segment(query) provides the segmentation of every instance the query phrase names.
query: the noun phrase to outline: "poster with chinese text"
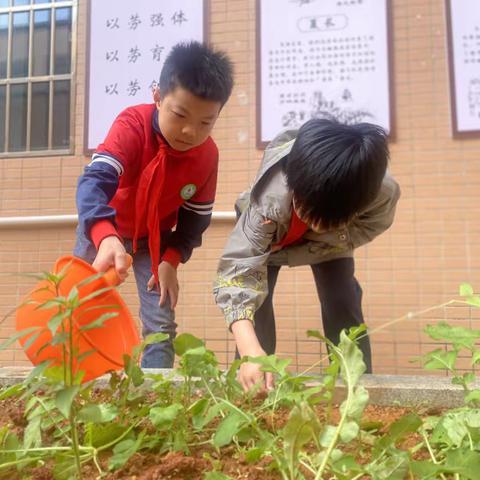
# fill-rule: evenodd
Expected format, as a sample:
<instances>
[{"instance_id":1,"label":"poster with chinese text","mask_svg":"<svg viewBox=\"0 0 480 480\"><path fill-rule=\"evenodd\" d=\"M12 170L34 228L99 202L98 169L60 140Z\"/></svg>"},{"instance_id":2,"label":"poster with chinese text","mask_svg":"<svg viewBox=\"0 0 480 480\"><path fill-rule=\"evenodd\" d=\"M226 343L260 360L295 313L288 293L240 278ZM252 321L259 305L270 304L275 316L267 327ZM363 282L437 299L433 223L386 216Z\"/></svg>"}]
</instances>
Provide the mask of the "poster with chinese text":
<instances>
[{"instance_id":1,"label":"poster with chinese text","mask_svg":"<svg viewBox=\"0 0 480 480\"><path fill-rule=\"evenodd\" d=\"M480 135L480 0L447 0L446 6L447 14L449 57L452 127L455 136Z\"/></svg>"},{"instance_id":2,"label":"poster with chinese text","mask_svg":"<svg viewBox=\"0 0 480 480\"><path fill-rule=\"evenodd\" d=\"M390 44L389 39L390 0L257 0L258 54L257 84L259 89L257 145L262 147L283 129L297 128L311 118L333 118L345 123L367 122L377 124L391 132Z\"/></svg>"},{"instance_id":3,"label":"poster with chinese text","mask_svg":"<svg viewBox=\"0 0 480 480\"><path fill-rule=\"evenodd\" d=\"M89 56L87 72L88 82L86 101L86 150L90 151L103 141L115 117L125 108L132 105L152 102L152 85L158 81L163 63L172 46L179 42L192 40L205 41L205 22L206 0L141 0L129 1L107 0L90 0L89 23Z\"/></svg>"}]
</instances>

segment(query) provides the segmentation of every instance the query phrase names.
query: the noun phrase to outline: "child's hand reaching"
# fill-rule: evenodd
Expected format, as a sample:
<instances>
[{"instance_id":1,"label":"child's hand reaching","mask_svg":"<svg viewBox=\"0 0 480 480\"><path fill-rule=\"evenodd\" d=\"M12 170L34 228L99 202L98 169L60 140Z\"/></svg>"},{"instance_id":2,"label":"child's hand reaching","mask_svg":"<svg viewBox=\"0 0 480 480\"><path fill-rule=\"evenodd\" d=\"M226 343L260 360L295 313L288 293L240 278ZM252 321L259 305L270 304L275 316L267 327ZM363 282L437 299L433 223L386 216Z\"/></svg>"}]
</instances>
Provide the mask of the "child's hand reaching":
<instances>
[{"instance_id":1,"label":"child's hand reaching","mask_svg":"<svg viewBox=\"0 0 480 480\"><path fill-rule=\"evenodd\" d=\"M252 357L265 356L266 354L262 348L255 333L253 324L250 320L242 319L234 322L231 327L237 345L238 351L241 357L247 356ZM275 386L272 372L265 372L261 371L261 365L256 363L247 362L241 364L238 375L238 379L242 386L245 392L259 386L261 390L272 390Z\"/></svg>"},{"instance_id":2,"label":"child's hand reaching","mask_svg":"<svg viewBox=\"0 0 480 480\"><path fill-rule=\"evenodd\" d=\"M170 307L173 311L177 303L179 291L179 286L177 276L177 270L169 263L165 261L162 261L158 268L160 298L159 305L162 306L164 305L168 296L170 300ZM148 290L152 290L155 285L155 277L152 275L148 282L147 287Z\"/></svg>"},{"instance_id":3,"label":"child's hand reaching","mask_svg":"<svg viewBox=\"0 0 480 480\"><path fill-rule=\"evenodd\" d=\"M261 365L249 362L242 364L239 369L238 380L246 393L256 387L263 391L273 390L274 386L273 374L270 372L265 372L261 371ZM266 355L263 351L259 356Z\"/></svg>"}]
</instances>

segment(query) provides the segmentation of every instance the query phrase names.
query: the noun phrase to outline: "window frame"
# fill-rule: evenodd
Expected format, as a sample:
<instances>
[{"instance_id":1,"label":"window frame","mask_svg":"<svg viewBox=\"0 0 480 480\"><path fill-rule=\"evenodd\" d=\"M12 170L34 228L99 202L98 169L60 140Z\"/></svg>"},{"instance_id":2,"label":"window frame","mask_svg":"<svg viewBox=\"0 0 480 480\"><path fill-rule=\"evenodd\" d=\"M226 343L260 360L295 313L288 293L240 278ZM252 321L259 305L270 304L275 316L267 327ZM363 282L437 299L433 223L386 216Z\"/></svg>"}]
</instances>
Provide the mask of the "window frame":
<instances>
[{"instance_id":1,"label":"window frame","mask_svg":"<svg viewBox=\"0 0 480 480\"><path fill-rule=\"evenodd\" d=\"M0 86L5 86L5 146L8 150L10 129L9 121L10 111L10 93L11 85L27 84L26 150L20 151L0 151L0 159L5 158L56 156L73 155L75 150L74 142L76 83L76 60L77 44L78 0L50 0L50 2L17 6L11 6L0 8L0 14L9 14L8 21L7 67L6 78L0 79ZM28 47L29 51L28 64L28 76L10 78L13 25L13 14L19 12L27 12L32 13L37 10L47 10L51 11L52 26L50 34L50 70L48 75L32 76L33 62L32 48L33 44L33 13L29 17L29 34ZM49 82L49 105L48 148L43 150L31 150L32 84ZM69 148L52 148L53 134L53 118L52 114L53 104L54 81L70 81L70 113ZM54 61L55 31L53 27L55 20L55 9L70 7L72 16L70 74L54 74Z\"/></svg>"}]
</instances>

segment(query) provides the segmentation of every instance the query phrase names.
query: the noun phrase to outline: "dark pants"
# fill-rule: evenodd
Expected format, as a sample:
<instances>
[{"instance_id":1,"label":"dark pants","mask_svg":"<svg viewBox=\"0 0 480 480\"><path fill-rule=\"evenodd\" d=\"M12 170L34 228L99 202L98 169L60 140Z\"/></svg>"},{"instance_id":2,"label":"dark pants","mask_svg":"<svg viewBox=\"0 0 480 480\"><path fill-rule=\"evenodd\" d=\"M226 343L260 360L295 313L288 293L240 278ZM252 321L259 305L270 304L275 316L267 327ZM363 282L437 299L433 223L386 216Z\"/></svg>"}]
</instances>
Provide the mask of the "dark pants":
<instances>
[{"instance_id":1,"label":"dark pants","mask_svg":"<svg viewBox=\"0 0 480 480\"><path fill-rule=\"evenodd\" d=\"M340 331L354 326L358 326L364 322L361 306L362 290L354 275L354 259L349 257L316 264L311 266L321 307L323 327L325 336L335 344L339 343ZM274 354L276 346L276 336L275 319L273 305L273 293L281 266L268 266L268 295L262 305L255 314L255 332L264 351L268 354ZM359 342L359 347L362 351L367 368L367 373L372 373L371 348L368 336L364 336Z\"/></svg>"}]
</instances>

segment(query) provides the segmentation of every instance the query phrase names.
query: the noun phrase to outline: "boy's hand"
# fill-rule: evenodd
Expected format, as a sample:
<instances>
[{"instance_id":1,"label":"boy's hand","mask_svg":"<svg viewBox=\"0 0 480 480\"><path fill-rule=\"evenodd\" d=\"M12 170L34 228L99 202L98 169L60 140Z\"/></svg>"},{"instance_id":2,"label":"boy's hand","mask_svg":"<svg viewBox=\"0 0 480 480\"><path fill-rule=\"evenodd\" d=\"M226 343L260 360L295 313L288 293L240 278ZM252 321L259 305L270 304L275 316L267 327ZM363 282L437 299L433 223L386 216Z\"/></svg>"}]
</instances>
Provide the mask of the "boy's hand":
<instances>
[{"instance_id":1,"label":"boy's hand","mask_svg":"<svg viewBox=\"0 0 480 480\"><path fill-rule=\"evenodd\" d=\"M248 356L250 357L265 356L266 354L262 348L255 333L253 324L250 320L242 319L233 323L231 328L235 339L240 356ZM238 378L244 390L247 392L256 385L260 384L262 390L271 390L274 388L273 375L271 372L262 372L260 364L248 362L240 366Z\"/></svg>"},{"instance_id":2,"label":"boy's hand","mask_svg":"<svg viewBox=\"0 0 480 480\"><path fill-rule=\"evenodd\" d=\"M273 374L270 372L261 372L261 364L247 362L240 366L238 379L244 390L246 392L259 385L261 390L273 390L274 388ZM266 353L262 351L258 356L266 355Z\"/></svg>"},{"instance_id":3,"label":"boy's hand","mask_svg":"<svg viewBox=\"0 0 480 480\"><path fill-rule=\"evenodd\" d=\"M96 257L92 265L97 271L104 272L113 266L114 267L121 282L122 282L127 278L129 263L127 254L124 245L117 236L108 236L101 241Z\"/></svg>"},{"instance_id":4,"label":"boy's hand","mask_svg":"<svg viewBox=\"0 0 480 480\"><path fill-rule=\"evenodd\" d=\"M160 298L159 305L163 306L167 299L167 294L170 300L170 307L173 311L177 303L179 291L179 286L177 276L177 270L169 263L165 261L162 261L158 268ZM147 284L147 289L150 290L154 288L155 284L155 277L152 275Z\"/></svg>"}]
</instances>

